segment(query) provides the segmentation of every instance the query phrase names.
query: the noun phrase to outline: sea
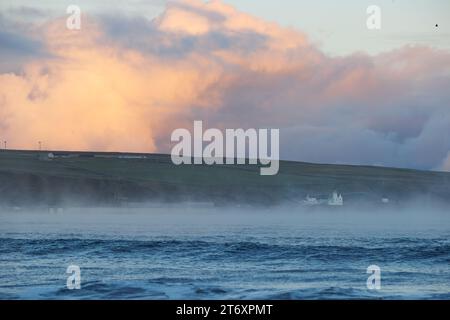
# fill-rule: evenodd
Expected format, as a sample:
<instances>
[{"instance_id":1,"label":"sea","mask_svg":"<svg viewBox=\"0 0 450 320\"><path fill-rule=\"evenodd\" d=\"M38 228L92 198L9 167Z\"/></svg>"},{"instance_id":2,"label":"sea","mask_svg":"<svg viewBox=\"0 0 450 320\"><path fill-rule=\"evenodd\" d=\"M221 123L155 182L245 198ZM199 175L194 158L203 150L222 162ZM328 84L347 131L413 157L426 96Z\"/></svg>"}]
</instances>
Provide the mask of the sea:
<instances>
[{"instance_id":1,"label":"sea","mask_svg":"<svg viewBox=\"0 0 450 320\"><path fill-rule=\"evenodd\" d=\"M0 299L213 299L312 299L421 299L450 300L450 211L440 208L345 209L309 210L297 207L263 208L198 208L180 205L142 208L69 208L54 210L11 208L0 209Z\"/></svg>"}]
</instances>

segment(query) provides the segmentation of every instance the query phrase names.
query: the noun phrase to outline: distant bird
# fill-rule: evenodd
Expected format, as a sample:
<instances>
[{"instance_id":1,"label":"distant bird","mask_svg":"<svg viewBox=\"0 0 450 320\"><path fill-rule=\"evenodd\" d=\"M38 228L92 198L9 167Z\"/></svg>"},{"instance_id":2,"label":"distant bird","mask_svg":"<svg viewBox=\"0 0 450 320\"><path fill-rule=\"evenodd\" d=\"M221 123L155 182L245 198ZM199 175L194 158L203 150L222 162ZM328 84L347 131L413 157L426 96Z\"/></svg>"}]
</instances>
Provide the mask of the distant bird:
<instances>
[{"instance_id":1,"label":"distant bird","mask_svg":"<svg viewBox=\"0 0 450 320\"><path fill-rule=\"evenodd\" d=\"M437 29L438 25L438 24L436 24L435 26Z\"/></svg>"}]
</instances>

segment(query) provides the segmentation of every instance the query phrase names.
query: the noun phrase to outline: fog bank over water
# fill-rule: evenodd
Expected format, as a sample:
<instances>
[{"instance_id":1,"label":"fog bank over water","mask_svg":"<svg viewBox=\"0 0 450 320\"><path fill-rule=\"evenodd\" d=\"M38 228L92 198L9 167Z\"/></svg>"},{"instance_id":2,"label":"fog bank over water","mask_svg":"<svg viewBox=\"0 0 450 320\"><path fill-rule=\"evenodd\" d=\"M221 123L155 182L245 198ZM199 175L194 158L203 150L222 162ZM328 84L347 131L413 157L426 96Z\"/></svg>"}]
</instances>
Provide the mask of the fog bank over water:
<instances>
[{"instance_id":1,"label":"fog bank over water","mask_svg":"<svg viewBox=\"0 0 450 320\"><path fill-rule=\"evenodd\" d=\"M268 209L252 208L238 208L192 207L177 204L170 206L163 205L146 208L77 208L55 209L50 212L43 209L32 210L28 209L17 211L10 209L1 209L0 214L0 234L28 232L36 232L40 234L67 233L73 236L89 233L102 234L126 234L136 236L175 234L198 227L198 235L210 233L214 230L218 232L237 226L283 228L292 229L319 228L323 230L328 230L332 233L336 231L353 233L371 231L375 232L404 231L430 231L434 229L450 231L450 215L446 206L434 205L423 205L413 204L399 207L376 207L346 208L320 207L314 208L291 205L286 205Z\"/></svg>"}]
</instances>

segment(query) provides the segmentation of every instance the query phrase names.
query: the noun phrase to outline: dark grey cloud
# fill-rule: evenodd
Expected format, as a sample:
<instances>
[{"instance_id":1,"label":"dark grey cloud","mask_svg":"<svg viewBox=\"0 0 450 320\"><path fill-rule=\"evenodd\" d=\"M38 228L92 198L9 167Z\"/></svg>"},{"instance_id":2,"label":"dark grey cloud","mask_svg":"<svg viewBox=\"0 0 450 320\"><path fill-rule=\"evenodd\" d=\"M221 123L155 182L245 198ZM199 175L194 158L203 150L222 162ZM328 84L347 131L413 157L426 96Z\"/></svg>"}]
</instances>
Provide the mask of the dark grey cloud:
<instances>
[{"instance_id":1,"label":"dark grey cloud","mask_svg":"<svg viewBox=\"0 0 450 320\"><path fill-rule=\"evenodd\" d=\"M143 53L160 55L170 58L179 58L197 52L204 54L216 50L239 50L245 52L251 52L262 48L266 44L267 36L256 32L248 31L236 33L231 33L225 30L223 32L216 30L203 35L177 34L173 34L160 30L158 26L158 19L150 20L144 17L129 16L117 14L111 15L108 14L98 15L98 21L105 32L103 40L114 43L118 45L137 50Z\"/></svg>"},{"instance_id":2,"label":"dark grey cloud","mask_svg":"<svg viewBox=\"0 0 450 320\"><path fill-rule=\"evenodd\" d=\"M0 44L1 48L0 53L0 72L20 72L24 64L33 59L52 56L46 50L45 42L33 26L26 23L15 21L5 17L4 15L0 14Z\"/></svg>"}]
</instances>

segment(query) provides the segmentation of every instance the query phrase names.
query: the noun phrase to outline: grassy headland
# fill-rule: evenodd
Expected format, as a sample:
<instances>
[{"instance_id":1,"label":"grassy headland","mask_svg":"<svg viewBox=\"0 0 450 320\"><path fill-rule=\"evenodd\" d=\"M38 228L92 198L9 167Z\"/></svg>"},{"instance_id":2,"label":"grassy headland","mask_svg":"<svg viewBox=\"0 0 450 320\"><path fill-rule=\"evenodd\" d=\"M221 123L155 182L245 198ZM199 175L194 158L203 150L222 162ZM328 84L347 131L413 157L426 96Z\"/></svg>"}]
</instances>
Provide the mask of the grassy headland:
<instances>
[{"instance_id":1,"label":"grassy headland","mask_svg":"<svg viewBox=\"0 0 450 320\"><path fill-rule=\"evenodd\" d=\"M0 206L49 206L77 204L94 205L119 205L150 202L180 202L184 201L209 202L219 205L236 204L246 204L267 206L288 202L297 202L309 194L313 196L326 196L336 189L350 202L366 201L377 202L383 197L388 197L393 201L398 202L413 198L422 197L450 202L450 173L367 166L333 165L281 161L278 176L261 176L257 165L187 165L177 166L171 163L170 156L157 154L136 154L89 152L54 152L55 158L48 158L49 152L0 150Z\"/></svg>"}]
</instances>

